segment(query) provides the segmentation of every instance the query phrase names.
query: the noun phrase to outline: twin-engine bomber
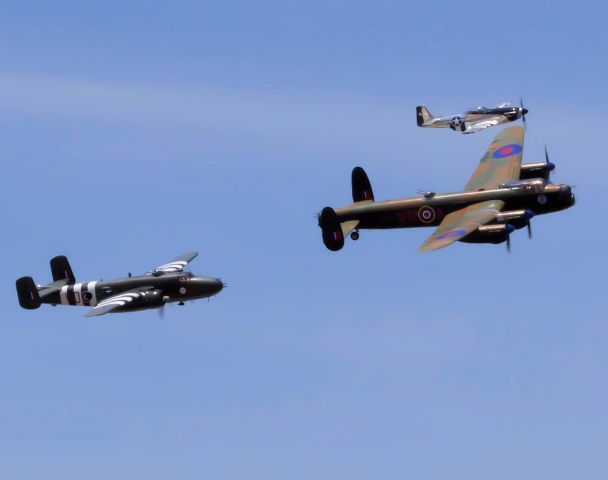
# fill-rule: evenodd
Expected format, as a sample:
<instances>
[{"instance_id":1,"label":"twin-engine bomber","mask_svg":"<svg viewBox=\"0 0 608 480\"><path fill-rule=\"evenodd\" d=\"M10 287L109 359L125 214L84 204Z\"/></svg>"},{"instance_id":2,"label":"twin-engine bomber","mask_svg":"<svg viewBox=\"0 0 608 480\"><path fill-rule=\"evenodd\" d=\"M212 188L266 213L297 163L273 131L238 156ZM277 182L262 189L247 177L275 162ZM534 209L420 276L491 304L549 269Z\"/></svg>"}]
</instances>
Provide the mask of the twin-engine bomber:
<instances>
[{"instance_id":1,"label":"twin-engine bomber","mask_svg":"<svg viewBox=\"0 0 608 480\"><path fill-rule=\"evenodd\" d=\"M441 194L428 192L416 197L376 202L368 176L361 167L354 168L352 174L352 188L353 204L335 210L330 207L324 208L318 218L324 244L329 250L338 251L344 246L345 237L349 235L354 240L359 239L359 229L381 229L437 226L436 230L420 247L419 252L425 252L445 247L457 241L472 243L506 243L509 250L510 233L526 226L531 237L530 219L534 216L567 209L576 203L570 186L563 184L552 184L549 180L550 172L556 167L549 160L545 149L545 162L521 165L524 137L524 129L518 125L504 129L497 135L462 192Z\"/></svg>"},{"instance_id":2,"label":"twin-engine bomber","mask_svg":"<svg viewBox=\"0 0 608 480\"><path fill-rule=\"evenodd\" d=\"M108 313L125 312L163 307L168 302L178 302L181 306L186 301L210 297L220 292L224 286L220 278L195 276L190 272L183 271L184 267L197 256L198 252L189 252L145 274L107 281L92 281L78 284L66 256L57 256L50 260L53 282L43 286L36 285L31 277L27 276L17 279L16 286L20 305L26 309L38 309L42 304L59 305L71 305L92 307L85 316L96 316Z\"/></svg>"}]
</instances>

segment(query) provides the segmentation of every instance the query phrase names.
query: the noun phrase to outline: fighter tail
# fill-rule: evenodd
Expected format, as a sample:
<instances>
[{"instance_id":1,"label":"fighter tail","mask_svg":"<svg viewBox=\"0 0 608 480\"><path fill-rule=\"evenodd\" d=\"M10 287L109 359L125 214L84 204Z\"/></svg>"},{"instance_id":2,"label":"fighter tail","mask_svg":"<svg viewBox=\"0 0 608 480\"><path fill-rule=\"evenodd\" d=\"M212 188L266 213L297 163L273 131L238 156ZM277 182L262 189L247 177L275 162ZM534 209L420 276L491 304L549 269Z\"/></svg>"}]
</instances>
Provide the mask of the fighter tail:
<instances>
[{"instance_id":1,"label":"fighter tail","mask_svg":"<svg viewBox=\"0 0 608 480\"><path fill-rule=\"evenodd\" d=\"M435 118L426 107L427 106L418 106L417 108L416 106L417 125L422 127L424 123L429 121Z\"/></svg>"}]
</instances>

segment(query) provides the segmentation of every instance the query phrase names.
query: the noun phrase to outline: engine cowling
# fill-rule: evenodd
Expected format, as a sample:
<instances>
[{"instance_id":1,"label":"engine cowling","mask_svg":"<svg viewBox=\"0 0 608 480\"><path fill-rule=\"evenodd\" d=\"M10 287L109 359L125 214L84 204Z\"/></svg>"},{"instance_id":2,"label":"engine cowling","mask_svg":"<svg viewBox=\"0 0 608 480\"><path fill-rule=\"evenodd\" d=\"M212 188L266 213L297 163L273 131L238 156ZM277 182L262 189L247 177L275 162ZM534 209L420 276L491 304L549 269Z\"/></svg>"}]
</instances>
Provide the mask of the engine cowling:
<instances>
[{"instance_id":1,"label":"engine cowling","mask_svg":"<svg viewBox=\"0 0 608 480\"><path fill-rule=\"evenodd\" d=\"M530 219L535 215L533 211L528 209L524 210L517 210L500 212L496 218L497 223L503 223L512 225L516 229L520 229L526 227L529 223Z\"/></svg>"},{"instance_id":2,"label":"engine cowling","mask_svg":"<svg viewBox=\"0 0 608 480\"><path fill-rule=\"evenodd\" d=\"M459 241L469 243L487 243L498 244L507 241L509 236L515 229L515 227L509 224L498 224L494 225L487 225L479 227L479 228Z\"/></svg>"},{"instance_id":3,"label":"engine cowling","mask_svg":"<svg viewBox=\"0 0 608 480\"><path fill-rule=\"evenodd\" d=\"M156 289L141 293L131 301L127 303L117 311L128 311L139 310L162 307L165 304L164 295L161 290ZM122 295L129 295L128 293Z\"/></svg>"},{"instance_id":4,"label":"engine cowling","mask_svg":"<svg viewBox=\"0 0 608 480\"><path fill-rule=\"evenodd\" d=\"M520 171L520 180L526 180L530 179L541 178L545 180L546 182L549 181L550 173L552 171L555 169L555 164L548 162L540 162L538 163L522 164Z\"/></svg>"}]
</instances>

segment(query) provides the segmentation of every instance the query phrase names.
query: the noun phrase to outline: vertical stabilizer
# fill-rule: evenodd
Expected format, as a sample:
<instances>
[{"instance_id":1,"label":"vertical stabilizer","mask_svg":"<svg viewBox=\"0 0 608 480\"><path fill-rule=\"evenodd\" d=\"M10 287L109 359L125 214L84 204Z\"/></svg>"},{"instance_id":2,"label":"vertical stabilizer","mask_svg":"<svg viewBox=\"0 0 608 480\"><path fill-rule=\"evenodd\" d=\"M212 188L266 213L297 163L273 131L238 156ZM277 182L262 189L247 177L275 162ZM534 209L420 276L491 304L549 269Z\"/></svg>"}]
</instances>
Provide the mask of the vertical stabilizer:
<instances>
[{"instance_id":1,"label":"vertical stabilizer","mask_svg":"<svg viewBox=\"0 0 608 480\"><path fill-rule=\"evenodd\" d=\"M374 196L370 181L364 169L360 167L355 167L352 172L351 178L353 202L370 201L374 201Z\"/></svg>"},{"instance_id":2,"label":"vertical stabilizer","mask_svg":"<svg viewBox=\"0 0 608 480\"><path fill-rule=\"evenodd\" d=\"M53 279L53 281L57 281L64 280L70 285L76 282L74 274L68 260L66 256L60 255L62 256L57 256L51 259L50 263Z\"/></svg>"},{"instance_id":3,"label":"vertical stabilizer","mask_svg":"<svg viewBox=\"0 0 608 480\"><path fill-rule=\"evenodd\" d=\"M433 119L434 117L425 106L417 106L416 109L417 125L419 126L423 126L423 124Z\"/></svg>"},{"instance_id":4,"label":"vertical stabilizer","mask_svg":"<svg viewBox=\"0 0 608 480\"><path fill-rule=\"evenodd\" d=\"M27 309L36 309L40 307L41 301L38 290L32 277L27 276L19 278L16 282L16 286L19 302L22 308Z\"/></svg>"}]
</instances>

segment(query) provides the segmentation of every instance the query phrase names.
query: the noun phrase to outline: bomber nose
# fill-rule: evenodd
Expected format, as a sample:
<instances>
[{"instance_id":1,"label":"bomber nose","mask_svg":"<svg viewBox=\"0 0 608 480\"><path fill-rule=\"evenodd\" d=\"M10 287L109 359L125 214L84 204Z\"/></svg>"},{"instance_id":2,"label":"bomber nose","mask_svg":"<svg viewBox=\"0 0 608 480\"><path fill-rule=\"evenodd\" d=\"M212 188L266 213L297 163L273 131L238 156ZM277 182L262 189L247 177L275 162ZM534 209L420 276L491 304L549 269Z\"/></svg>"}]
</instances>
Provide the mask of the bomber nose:
<instances>
[{"instance_id":1,"label":"bomber nose","mask_svg":"<svg viewBox=\"0 0 608 480\"><path fill-rule=\"evenodd\" d=\"M197 277L190 280L196 294L205 297L214 295L220 292L224 288L225 284L219 278L209 277Z\"/></svg>"},{"instance_id":2,"label":"bomber nose","mask_svg":"<svg viewBox=\"0 0 608 480\"><path fill-rule=\"evenodd\" d=\"M213 281L211 282L213 290L215 294L219 293L225 286L225 285L220 278L216 278L211 280Z\"/></svg>"}]
</instances>

